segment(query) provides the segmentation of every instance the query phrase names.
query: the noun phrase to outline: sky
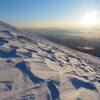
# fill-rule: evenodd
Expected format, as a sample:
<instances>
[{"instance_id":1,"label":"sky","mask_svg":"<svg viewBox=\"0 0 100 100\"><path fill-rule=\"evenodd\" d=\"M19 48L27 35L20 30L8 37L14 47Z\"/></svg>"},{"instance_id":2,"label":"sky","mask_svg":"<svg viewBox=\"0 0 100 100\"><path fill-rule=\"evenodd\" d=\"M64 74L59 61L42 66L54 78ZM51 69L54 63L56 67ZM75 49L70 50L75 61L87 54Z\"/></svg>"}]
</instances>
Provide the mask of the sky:
<instances>
[{"instance_id":1,"label":"sky","mask_svg":"<svg viewBox=\"0 0 100 100\"><path fill-rule=\"evenodd\" d=\"M2 20L9 23L14 25L18 27L29 28L40 27L38 28L53 27L81 27L82 25L83 17L87 15L92 15L87 18L86 16L86 21L94 14L91 14L95 12L98 14L95 16L96 22L97 22L95 26L98 27L100 22L100 0L0 0L0 20ZM91 20L95 20L93 19L90 20L89 25L90 23L91 25ZM92 23L93 25L94 23L94 22ZM87 13L89 14L86 14Z\"/></svg>"}]
</instances>

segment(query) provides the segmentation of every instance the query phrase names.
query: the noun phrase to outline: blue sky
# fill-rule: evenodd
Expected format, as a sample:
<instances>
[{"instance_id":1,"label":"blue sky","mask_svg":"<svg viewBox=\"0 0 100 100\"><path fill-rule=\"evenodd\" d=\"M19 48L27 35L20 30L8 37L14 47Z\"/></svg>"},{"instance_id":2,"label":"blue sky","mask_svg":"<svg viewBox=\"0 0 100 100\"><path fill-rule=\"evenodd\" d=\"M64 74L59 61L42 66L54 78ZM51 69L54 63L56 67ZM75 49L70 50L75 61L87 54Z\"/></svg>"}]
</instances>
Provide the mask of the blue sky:
<instances>
[{"instance_id":1,"label":"blue sky","mask_svg":"<svg viewBox=\"0 0 100 100\"><path fill-rule=\"evenodd\" d=\"M14 25L25 27L29 26L31 27L35 27L35 24L37 27L41 27L43 24L44 28L45 26L52 27L50 26L56 27L58 24L59 28L61 26L68 25L64 23L67 23L72 25L72 23L77 23L77 20L81 18L84 14L85 12L90 11L90 12L96 10L99 12L100 10L100 0L0 0L0 20L1 20L5 21Z\"/></svg>"}]
</instances>

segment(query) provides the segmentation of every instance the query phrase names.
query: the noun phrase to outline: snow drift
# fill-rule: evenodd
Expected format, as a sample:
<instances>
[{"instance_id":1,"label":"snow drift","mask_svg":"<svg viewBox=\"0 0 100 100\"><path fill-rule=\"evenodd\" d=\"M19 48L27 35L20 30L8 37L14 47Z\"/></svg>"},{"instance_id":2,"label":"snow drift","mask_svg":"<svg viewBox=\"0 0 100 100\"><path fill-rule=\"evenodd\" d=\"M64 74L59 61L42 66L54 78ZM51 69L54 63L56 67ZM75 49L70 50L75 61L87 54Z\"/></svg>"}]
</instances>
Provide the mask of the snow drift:
<instances>
[{"instance_id":1,"label":"snow drift","mask_svg":"<svg viewBox=\"0 0 100 100\"><path fill-rule=\"evenodd\" d=\"M17 29L12 26L1 21L0 22L0 100L100 100L100 59L90 55L75 51L57 44L45 39L42 39L29 33L25 33Z\"/></svg>"}]
</instances>

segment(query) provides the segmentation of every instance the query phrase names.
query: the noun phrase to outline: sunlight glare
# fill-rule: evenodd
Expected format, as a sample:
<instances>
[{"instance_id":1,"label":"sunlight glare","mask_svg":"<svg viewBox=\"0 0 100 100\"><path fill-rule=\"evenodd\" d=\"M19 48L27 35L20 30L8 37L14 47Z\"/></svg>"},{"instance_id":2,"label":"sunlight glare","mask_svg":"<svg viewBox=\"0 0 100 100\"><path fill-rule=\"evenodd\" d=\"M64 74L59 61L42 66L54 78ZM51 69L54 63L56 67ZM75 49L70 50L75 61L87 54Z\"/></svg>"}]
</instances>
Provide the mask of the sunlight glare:
<instances>
[{"instance_id":1,"label":"sunlight glare","mask_svg":"<svg viewBox=\"0 0 100 100\"><path fill-rule=\"evenodd\" d=\"M97 23L97 11L93 11L93 12L85 14L82 21L82 25L85 27L95 27Z\"/></svg>"}]
</instances>

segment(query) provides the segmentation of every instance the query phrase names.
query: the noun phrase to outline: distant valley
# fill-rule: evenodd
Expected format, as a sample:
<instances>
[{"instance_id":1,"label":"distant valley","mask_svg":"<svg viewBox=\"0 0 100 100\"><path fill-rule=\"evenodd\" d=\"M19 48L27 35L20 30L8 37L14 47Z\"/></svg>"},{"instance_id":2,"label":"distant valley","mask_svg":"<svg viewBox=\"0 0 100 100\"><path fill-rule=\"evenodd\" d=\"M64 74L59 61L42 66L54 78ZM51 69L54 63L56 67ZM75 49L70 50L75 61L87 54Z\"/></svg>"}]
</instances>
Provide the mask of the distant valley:
<instances>
[{"instance_id":1,"label":"distant valley","mask_svg":"<svg viewBox=\"0 0 100 100\"><path fill-rule=\"evenodd\" d=\"M90 32L92 33L81 32L79 31L70 31L59 29L27 29L23 30L25 31L35 34L39 35L48 39L52 41L68 47L79 51L87 53L93 55L97 57L100 57L100 45L99 47L100 43L100 37L97 36L97 33L93 32L95 33ZM93 33L93 35L95 36L91 37ZM85 36L88 36L86 37L84 37L84 36L85 33ZM90 39L89 37L90 35Z\"/></svg>"}]
</instances>

